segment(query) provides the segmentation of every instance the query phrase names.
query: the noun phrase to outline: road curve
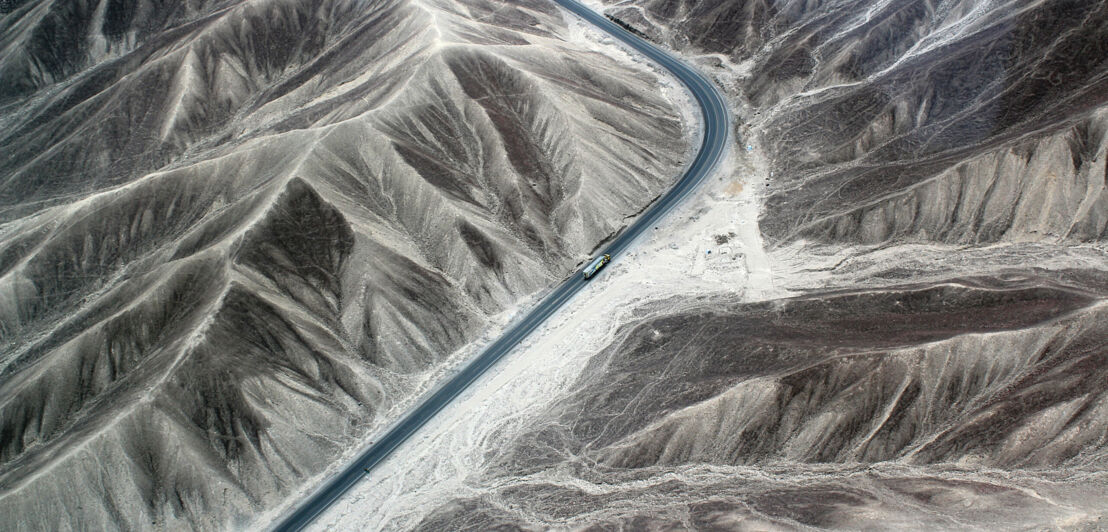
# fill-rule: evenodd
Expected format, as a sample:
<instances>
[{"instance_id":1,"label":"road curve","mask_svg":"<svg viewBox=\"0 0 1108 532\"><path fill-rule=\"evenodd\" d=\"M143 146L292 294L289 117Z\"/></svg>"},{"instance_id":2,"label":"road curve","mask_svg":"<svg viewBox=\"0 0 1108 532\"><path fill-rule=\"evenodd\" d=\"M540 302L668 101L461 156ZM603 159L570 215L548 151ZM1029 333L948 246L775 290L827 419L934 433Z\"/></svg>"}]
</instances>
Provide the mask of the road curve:
<instances>
[{"instance_id":1,"label":"road curve","mask_svg":"<svg viewBox=\"0 0 1108 532\"><path fill-rule=\"evenodd\" d=\"M580 272L575 272L470 363L424 398L421 403L390 428L388 432L361 453L344 469L330 478L297 507L282 517L273 529L281 532L302 530L360 480L367 472L392 454L397 448L557 310L588 283ZM610 34L672 73L686 86L700 107L702 115L702 143L693 161L673 187L597 254L611 254L613 262L639 236L650 228L704 180L721 158L727 145L729 118L724 99L715 86L693 69L575 0L552 0L562 7ZM596 276L605 274L603 269Z\"/></svg>"}]
</instances>

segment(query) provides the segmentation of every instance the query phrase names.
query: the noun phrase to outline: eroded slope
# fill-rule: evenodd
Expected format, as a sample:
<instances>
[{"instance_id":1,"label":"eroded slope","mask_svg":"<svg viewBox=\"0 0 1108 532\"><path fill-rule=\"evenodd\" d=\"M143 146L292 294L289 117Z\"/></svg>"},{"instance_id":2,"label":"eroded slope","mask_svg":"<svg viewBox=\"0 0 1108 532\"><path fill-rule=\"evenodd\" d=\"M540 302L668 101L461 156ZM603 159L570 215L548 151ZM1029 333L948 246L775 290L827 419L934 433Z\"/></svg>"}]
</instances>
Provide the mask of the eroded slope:
<instances>
[{"instance_id":1,"label":"eroded slope","mask_svg":"<svg viewBox=\"0 0 1108 532\"><path fill-rule=\"evenodd\" d=\"M740 105L748 136L758 140L773 173L761 226L774 244L803 239L833 243L878 243L922 240L955 243L984 243L1033 240L1102 241L1108 221L1108 194L1105 190L1105 106L1108 102L1108 11L1103 2L972 2L917 0L902 2L738 2L697 3L656 0L622 4L612 12L693 53L716 53Z\"/></svg>"},{"instance_id":2,"label":"eroded slope","mask_svg":"<svg viewBox=\"0 0 1108 532\"><path fill-rule=\"evenodd\" d=\"M594 285L614 317L595 326L552 326L544 351L519 356L572 358L582 368L518 371L519 390L566 378L549 400L523 400L518 418L457 424L460 434L429 434L427 450L459 447L462 458L430 466L396 465L430 485L404 497L374 496L401 506L385 515L396 528L418 523L423 529L556 528L599 530L682 529L1099 529L1107 516L1105 384L1108 191L1108 10L1103 2L1030 1L970 2L952 1L854 2L633 0L607 3L605 11L683 53L727 91L736 114L738 141L730 166L668 226ZM524 396L506 386L489 394Z\"/></svg>"},{"instance_id":3,"label":"eroded slope","mask_svg":"<svg viewBox=\"0 0 1108 532\"><path fill-rule=\"evenodd\" d=\"M576 382L528 423L508 425L493 433L509 445L487 447L485 466L471 478L475 495L442 505L423 519L422 528L485 529L500 526L636 529L656 527L754 529L803 527L840 528L1055 526L1099 508L1096 497L1107 448L1103 359L1108 350L1102 285L1069 284L1062 280L1037 277L1014 281L985 278L959 279L937 287L901 286L885 290L814 294L774 302L734 305L719 300L696 302L674 313L675 300L657 304L667 311L640 309L646 317L624 326L609 347L593 358Z\"/></svg>"},{"instance_id":4,"label":"eroded slope","mask_svg":"<svg viewBox=\"0 0 1108 532\"><path fill-rule=\"evenodd\" d=\"M621 59L621 52L592 45L545 3L284 0L164 3L136 0L120 2L39 1L2 4L1 33L2 61L0 215L0 509L20 529L219 528L242 526L288 497L354 445L394 406L418 392L445 359L494 323L491 317L561 278L601 240L667 186L685 155L682 118L654 75Z\"/></svg>"}]
</instances>

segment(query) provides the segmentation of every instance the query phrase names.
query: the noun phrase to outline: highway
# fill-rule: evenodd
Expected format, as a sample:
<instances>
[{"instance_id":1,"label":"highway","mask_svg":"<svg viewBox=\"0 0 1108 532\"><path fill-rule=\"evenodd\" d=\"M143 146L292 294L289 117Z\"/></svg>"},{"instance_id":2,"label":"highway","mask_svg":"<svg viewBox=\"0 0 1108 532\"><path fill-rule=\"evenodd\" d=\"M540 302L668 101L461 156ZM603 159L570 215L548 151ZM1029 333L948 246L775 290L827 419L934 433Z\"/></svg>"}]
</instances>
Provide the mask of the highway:
<instances>
[{"instance_id":1,"label":"highway","mask_svg":"<svg viewBox=\"0 0 1108 532\"><path fill-rule=\"evenodd\" d=\"M298 506L281 518L273 529L281 532L302 530L351 488L359 482L366 473L388 457L425 424L517 345L588 283L579 270L556 288L476 358L430 393L412 410L360 454L344 469L330 478ZM602 15L573 0L552 0L562 7L608 33L669 71L686 86L700 107L702 114L702 142L695 158L672 188L652 205L634 222L595 255L610 254L614 263L635 239L648 230L704 180L722 157L728 140L729 116L723 97L714 85L694 70L651 44L628 32ZM603 268L592 279L606 274Z\"/></svg>"}]
</instances>

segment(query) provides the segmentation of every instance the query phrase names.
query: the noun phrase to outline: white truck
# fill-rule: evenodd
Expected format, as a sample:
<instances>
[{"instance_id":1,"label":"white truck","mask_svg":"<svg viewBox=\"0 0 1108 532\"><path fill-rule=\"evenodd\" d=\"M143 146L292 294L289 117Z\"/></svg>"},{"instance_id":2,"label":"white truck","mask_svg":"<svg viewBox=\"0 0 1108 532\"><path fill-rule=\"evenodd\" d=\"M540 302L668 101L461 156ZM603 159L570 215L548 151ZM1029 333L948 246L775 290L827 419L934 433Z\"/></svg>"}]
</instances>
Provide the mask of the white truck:
<instances>
[{"instance_id":1,"label":"white truck","mask_svg":"<svg viewBox=\"0 0 1108 532\"><path fill-rule=\"evenodd\" d=\"M609 262L611 258L609 254L605 254L598 257L591 262L583 271L584 278L589 279L599 271L603 266Z\"/></svg>"}]
</instances>

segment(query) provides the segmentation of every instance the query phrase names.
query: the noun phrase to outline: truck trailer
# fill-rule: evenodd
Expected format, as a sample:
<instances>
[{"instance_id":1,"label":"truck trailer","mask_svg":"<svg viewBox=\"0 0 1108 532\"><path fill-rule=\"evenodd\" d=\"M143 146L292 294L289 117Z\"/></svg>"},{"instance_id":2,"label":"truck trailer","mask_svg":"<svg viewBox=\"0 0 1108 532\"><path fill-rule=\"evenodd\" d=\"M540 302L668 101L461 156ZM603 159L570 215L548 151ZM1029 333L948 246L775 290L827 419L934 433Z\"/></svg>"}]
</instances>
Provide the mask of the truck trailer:
<instances>
[{"instance_id":1,"label":"truck trailer","mask_svg":"<svg viewBox=\"0 0 1108 532\"><path fill-rule=\"evenodd\" d=\"M585 279L589 279L594 275L606 264L610 261L610 254L605 254L594 259L584 270L583 273Z\"/></svg>"}]
</instances>

